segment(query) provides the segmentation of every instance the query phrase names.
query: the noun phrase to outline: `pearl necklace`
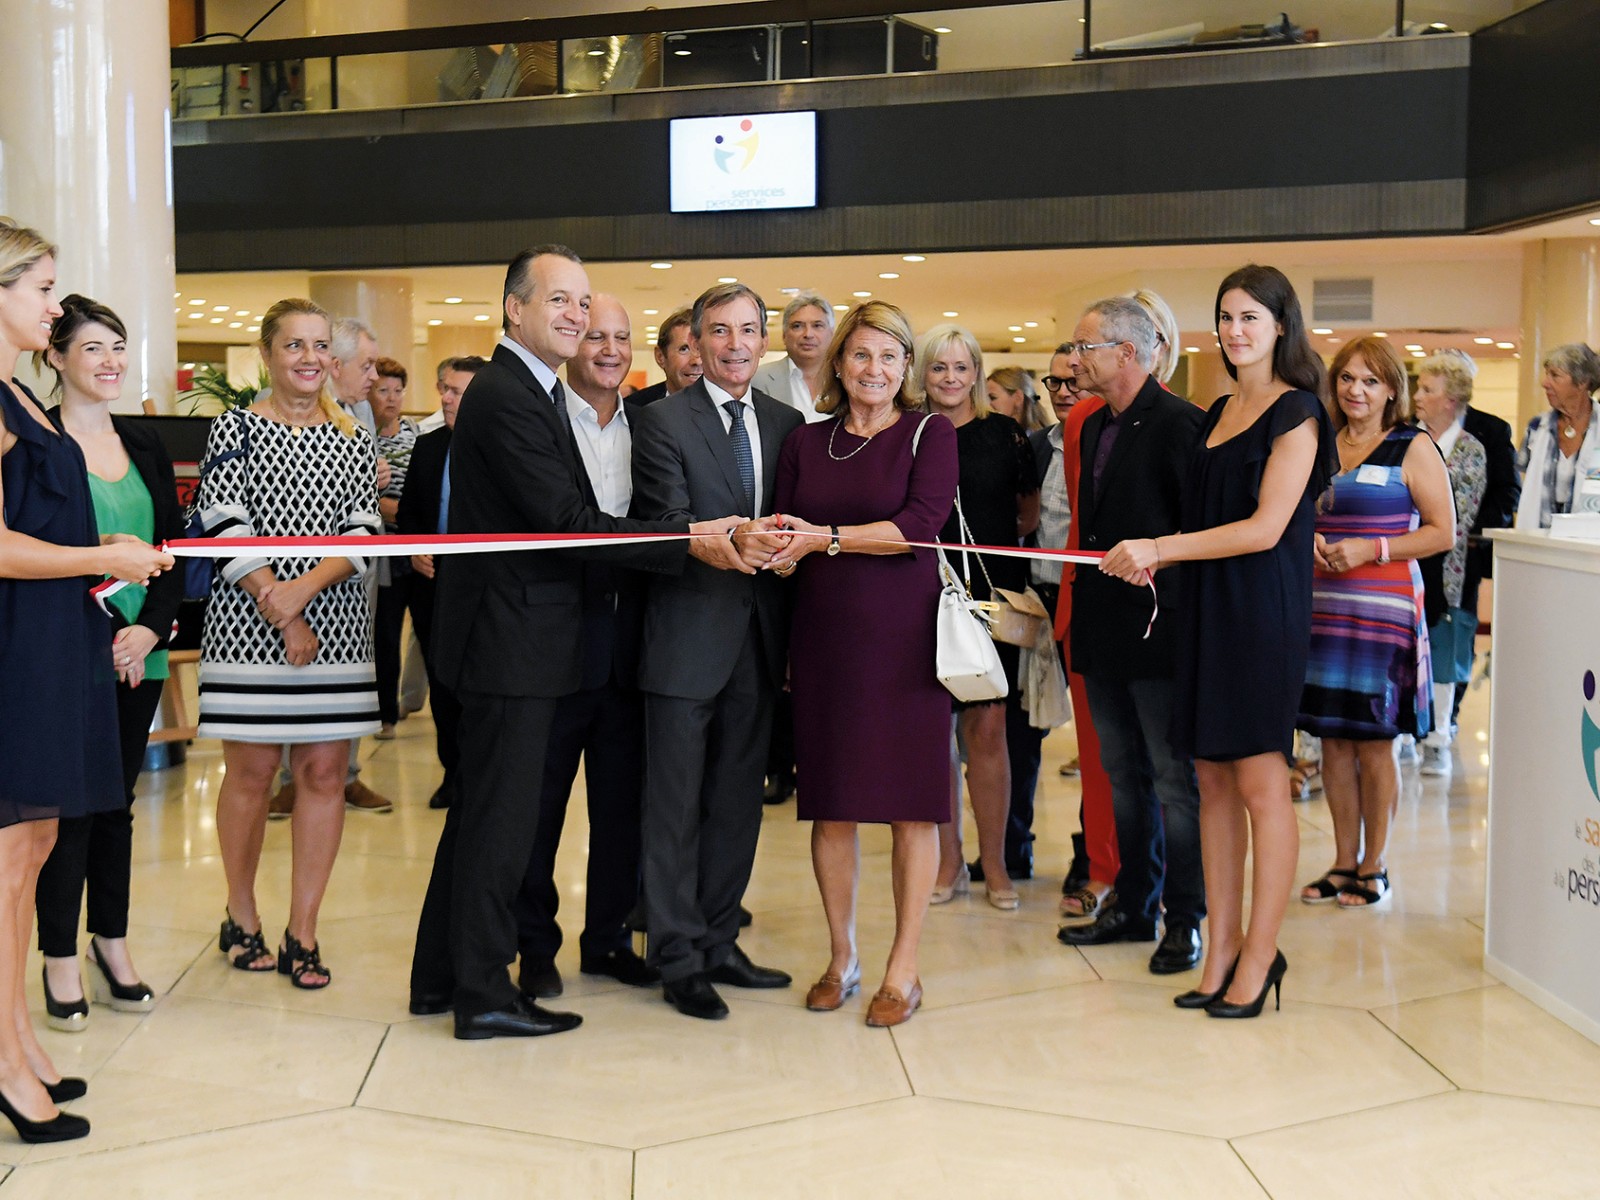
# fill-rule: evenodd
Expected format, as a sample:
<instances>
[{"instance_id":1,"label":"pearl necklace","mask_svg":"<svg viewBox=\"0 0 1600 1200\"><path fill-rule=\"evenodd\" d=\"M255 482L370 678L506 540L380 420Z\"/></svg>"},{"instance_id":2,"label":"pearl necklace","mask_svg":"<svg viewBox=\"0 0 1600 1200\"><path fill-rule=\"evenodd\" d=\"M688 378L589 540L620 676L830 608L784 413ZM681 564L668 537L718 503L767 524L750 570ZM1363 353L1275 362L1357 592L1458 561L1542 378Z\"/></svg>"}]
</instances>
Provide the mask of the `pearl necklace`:
<instances>
[{"instance_id":1,"label":"pearl necklace","mask_svg":"<svg viewBox=\"0 0 1600 1200\"><path fill-rule=\"evenodd\" d=\"M864 435L861 445L843 456L834 453L834 443L837 432L845 424L846 416L841 415L831 430L827 446L827 452L832 460L841 462L849 459L864 450L876 434L888 426L888 420ZM890 417L894 416L894 411L891 406Z\"/></svg>"}]
</instances>

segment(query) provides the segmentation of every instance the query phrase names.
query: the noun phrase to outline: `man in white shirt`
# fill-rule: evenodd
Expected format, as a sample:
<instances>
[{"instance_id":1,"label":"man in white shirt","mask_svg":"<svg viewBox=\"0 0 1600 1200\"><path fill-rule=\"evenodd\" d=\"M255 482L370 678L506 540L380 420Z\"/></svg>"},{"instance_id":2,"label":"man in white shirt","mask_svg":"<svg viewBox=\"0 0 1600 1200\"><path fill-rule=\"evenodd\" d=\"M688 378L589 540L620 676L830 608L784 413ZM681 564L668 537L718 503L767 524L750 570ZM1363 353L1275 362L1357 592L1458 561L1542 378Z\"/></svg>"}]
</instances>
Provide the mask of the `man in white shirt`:
<instances>
[{"instance_id":1,"label":"man in white shirt","mask_svg":"<svg viewBox=\"0 0 1600 1200\"><path fill-rule=\"evenodd\" d=\"M571 792L581 759L585 773L589 831L584 926L580 941L580 970L639 987L659 983L659 975L631 949L626 922L639 894L641 800L644 741L643 700L636 687L637 657L643 618L643 580L633 571L594 561L583 568L582 690L561 700L552 723L542 776L537 832L521 890L515 902L522 993L544 1000L561 995L563 983L554 961L563 939L556 919L560 894L552 877ZM613 516L625 516L632 500L630 408L618 390L633 365L629 316L615 297L598 293L590 300L589 325L575 357L566 364L566 406L575 443L597 508Z\"/></svg>"},{"instance_id":2,"label":"man in white shirt","mask_svg":"<svg viewBox=\"0 0 1600 1200\"><path fill-rule=\"evenodd\" d=\"M826 372L825 356L832 337L835 323L833 310L825 298L813 291L801 291L794 296L784 310L781 323L786 357L760 367L754 378L755 387L801 412L808 422L822 421L826 416L816 411L815 400L823 389Z\"/></svg>"}]
</instances>

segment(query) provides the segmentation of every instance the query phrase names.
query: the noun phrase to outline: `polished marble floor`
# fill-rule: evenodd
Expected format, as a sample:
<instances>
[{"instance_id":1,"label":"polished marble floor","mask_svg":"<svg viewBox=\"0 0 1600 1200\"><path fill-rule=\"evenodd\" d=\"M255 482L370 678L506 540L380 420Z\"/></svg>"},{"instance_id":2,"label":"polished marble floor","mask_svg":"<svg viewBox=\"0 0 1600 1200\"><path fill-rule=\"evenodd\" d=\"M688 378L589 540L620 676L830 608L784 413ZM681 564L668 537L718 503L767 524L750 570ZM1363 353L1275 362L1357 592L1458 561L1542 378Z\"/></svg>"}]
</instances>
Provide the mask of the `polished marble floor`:
<instances>
[{"instance_id":1,"label":"polished marble floor","mask_svg":"<svg viewBox=\"0 0 1600 1200\"><path fill-rule=\"evenodd\" d=\"M447 1018L412 1019L405 1010L409 945L441 817L424 803L437 778L427 714L403 722L397 741L366 743L366 779L398 802L392 815L351 814L320 935L337 982L319 994L230 970L214 945L224 897L212 815L221 762L214 744L196 744L186 765L143 778L136 829L133 946L160 1004L143 1018L96 1008L86 1033L43 1035L61 1070L90 1076L88 1141L33 1149L0 1132L0 1196L188 1196L897 1197L1592 1197L1600 1193L1592 1150L1600 1127L1600 1050L1481 971L1487 696L1470 695L1452 779L1423 779L1408 770L1392 851L1393 904L1372 913L1292 905L1282 944L1290 962L1282 1011L1237 1024L1174 1010L1169 997L1195 980L1147 974L1147 945L1068 949L1055 942L1055 901L1079 794L1054 768L1073 752L1070 728L1049 739L1039 805L1041 877L1023 886L1020 912L997 913L979 895L932 911L924 945L925 1010L893 1032L865 1028L861 997L833 1015L803 1009L803 986L825 966L826 936L803 828L789 805L768 809L748 903L756 919L743 941L756 960L790 969L802 985L777 993L725 990L732 1018L712 1025L683 1018L650 993L578 975L575 942L560 961L581 1030L537 1041L455 1042ZM887 837L870 830L862 850L861 944L870 990L891 936ZM286 916L289 828L270 826L259 891L270 935ZM1300 806L1303 879L1332 861L1328 813L1319 799ZM564 906L580 913L586 829L576 819L559 861Z\"/></svg>"}]
</instances>

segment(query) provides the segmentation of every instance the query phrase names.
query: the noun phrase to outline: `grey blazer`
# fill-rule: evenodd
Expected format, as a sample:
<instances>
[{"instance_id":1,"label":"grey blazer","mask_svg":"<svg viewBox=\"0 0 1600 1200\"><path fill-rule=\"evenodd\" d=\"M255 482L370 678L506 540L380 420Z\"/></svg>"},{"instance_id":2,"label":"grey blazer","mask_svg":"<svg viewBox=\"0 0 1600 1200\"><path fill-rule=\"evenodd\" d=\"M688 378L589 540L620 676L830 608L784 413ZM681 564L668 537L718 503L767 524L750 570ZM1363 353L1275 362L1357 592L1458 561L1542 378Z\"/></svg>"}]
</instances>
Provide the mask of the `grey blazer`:
<instances>
[{"instance_id":1,"label":"grey blazer","mask_svg":"<svg viewBox=\"0 0 1600 1200\"><path fill-rule=\"evenodd\" d=\"M769 679L776 684L784 678L787 652L789 587L767 570L753 575L713 568L691 557L680 576L651 578L637 683L643 691L689 699L710 699L723 689L734 671L753 612ZM703 383L699 383L630 414L633 425L633 517L643 520L700 521L741 513L747 507L729 437ZM786 438L805 422L796 410L755 389L751 394L761 441L763 496L759 515L771 514L780 452Z\"/></svg>"}]
</instances>

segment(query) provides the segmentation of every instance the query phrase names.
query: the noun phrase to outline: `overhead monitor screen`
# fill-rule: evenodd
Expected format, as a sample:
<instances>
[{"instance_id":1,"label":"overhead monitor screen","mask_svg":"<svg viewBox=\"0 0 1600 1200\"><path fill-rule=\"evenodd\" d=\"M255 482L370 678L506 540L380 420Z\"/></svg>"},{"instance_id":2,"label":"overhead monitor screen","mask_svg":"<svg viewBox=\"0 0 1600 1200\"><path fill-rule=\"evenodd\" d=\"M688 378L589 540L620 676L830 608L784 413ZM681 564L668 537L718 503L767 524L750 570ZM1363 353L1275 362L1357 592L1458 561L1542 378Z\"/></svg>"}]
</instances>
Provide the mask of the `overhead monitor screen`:
<instances>
[{"instance_id":1,"label":"overhead monitor screen","mask_svg":"<svg viewBox=\"0 0 1600 1200\"><path fill-rule=\"evenodd\" d=\"M670 123L670 206L672 212L692 212L815 207L816 203L816 112L808 111L733 116L673 119Z\"/></svg>"}]
</instances>

